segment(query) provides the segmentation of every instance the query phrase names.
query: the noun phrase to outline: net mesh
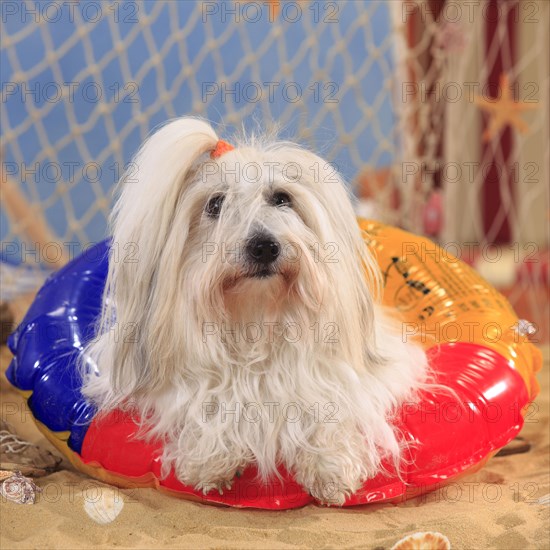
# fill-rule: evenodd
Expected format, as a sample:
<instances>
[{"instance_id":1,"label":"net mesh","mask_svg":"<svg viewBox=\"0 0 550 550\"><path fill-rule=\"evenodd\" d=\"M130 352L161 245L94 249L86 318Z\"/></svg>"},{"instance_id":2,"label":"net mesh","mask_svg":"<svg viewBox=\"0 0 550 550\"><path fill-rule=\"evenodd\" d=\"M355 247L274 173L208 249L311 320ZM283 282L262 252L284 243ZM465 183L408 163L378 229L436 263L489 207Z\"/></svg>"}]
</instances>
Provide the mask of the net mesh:
<instances>
[{"instance_id":1,"label":"net mesh","mask_svg":"<svg viewBox=\"0 0 550 550\"><path fill-rule=\"evenodd\" d=\"M472 262L496 239L504 219L510 226L514 273L518 274L511 302L528 301L530 317L537 322L549 314L534 285L547 277L543 261L524 263L535 245L537 254L547 245L548 187L548 6L547 2L506 3L506 9L517 9L518 54L510 54L505 15L501 14L487 46L487 19L481 2L453 11L434 12L433 2L304 2L100 2L66 3L4 2L2 8L2 99L1 106L3 213L0 227L3 259L20 265L11 280L28 290L42 278L42 264L57 252L36 253L37 243L62 242L63 256L50 263L60 263L106 235L112 188L126 165L149 132L168 118L190 114L206 117L229 132L238 127L281 127L281 135L303 141L337 166L361 198L360 212L436 238L443 244L474 242ZM530 126L527 135L515 131L512 147L504 159L498 139L482 145L483 117L472 98L483 94L483 85L495 65L498 51L503 71L515 85L515 98L532 93L538 112L521 114ZM483 221L484 168L492 162L516 164L521 176L510 182L508 176L499 179L498 212L489 228ZM458 85L461 98L450 95ZM525 181L534 168L537 176Z\"/></svg>"}]
</instances>

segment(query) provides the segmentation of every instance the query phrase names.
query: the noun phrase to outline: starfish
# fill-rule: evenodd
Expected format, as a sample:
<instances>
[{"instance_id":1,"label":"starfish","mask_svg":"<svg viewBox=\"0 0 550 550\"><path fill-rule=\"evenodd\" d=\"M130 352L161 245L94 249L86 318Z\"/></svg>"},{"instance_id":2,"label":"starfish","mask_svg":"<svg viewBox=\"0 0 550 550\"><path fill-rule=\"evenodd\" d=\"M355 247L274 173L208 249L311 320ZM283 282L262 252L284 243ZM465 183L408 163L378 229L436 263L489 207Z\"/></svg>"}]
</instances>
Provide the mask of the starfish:
<instances>
[{"instance_id":1,"label":"starfish","mask_svg":"<svg viewBox=\"0 0 550 550\"><path fill-rule=\"evenodd\" d=\"M489 141L495 137L505 126L510 125L523 134L528 131L529 126L519 115L524 111L533 110L539 107L532 103L514 100L510 87L508 75L502 74L499 82L501 94L500 98L490 99L480 96L474 97L474 103L479 106L482 110L488 113L489 119L488 125L483 135L483 141Z\"/></svg>"}]
</instances>

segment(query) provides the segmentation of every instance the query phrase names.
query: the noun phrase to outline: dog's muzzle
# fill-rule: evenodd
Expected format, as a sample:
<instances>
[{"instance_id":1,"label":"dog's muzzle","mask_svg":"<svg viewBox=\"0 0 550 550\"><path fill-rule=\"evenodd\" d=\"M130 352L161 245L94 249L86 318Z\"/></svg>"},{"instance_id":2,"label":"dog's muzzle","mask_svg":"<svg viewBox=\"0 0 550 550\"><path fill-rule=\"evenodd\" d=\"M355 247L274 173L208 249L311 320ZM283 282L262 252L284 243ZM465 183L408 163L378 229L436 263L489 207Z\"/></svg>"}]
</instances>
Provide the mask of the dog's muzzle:
<instances>
[{"instance_id":1,"label":"dog's muzzle","mask_svg":"<svg viewBox=\"0 0 550 550\"><path fill-rule=\"evenodd\" d=\"M272 235L262 234L254 237L248 241L246 248L246 253L248 261L261 269L256 274L265 276L270 273L269 268L277 259L280 255L281 247Z\"/></svg>"}]
</instances>

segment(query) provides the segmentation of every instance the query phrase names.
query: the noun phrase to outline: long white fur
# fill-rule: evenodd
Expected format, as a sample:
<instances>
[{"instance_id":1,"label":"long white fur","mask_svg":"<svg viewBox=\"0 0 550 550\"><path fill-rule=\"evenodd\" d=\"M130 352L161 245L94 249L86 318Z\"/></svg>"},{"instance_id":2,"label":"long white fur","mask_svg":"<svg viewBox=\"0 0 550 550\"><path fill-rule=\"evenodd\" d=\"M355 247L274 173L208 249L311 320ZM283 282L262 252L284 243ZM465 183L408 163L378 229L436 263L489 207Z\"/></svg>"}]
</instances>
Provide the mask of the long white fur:
<instances>
[{"instance_id":1,"label":"long white fur","mask_svg":"<svg viewBox=\"0 0 550 550\"><path fill-rule=\"evenodd\" d=\"M427 358L419 347L402 341L400 330L376 303L380 287L379 271L363 240L345 186L326 161L292 143L253 139L237 141L236 149L212 161L209 156L219 138L205 121L184 117L167 123L146 141L133 161L138 170L123 177L111 222L113 245L97 338L86 347L85 393L103 412L131 404L146 422L147 436L164 439L163 474L173 469L181 481L207 491L230 486L235 475L251 464L265 483L283 466L302 486L321 501L340 504L380 469L383 458L399 463L400 446L388 418L401 401L414 398L415 390L426 381ZM277 265L280 274L264 279L247 277L244 245L260 229L274 235L284 248ZM215 220L204 213L209 197L225 193L221 216ZM292 197L292 207L275 207L268 200L274 191L283 191Z\"/></svg>"}]
</instances>

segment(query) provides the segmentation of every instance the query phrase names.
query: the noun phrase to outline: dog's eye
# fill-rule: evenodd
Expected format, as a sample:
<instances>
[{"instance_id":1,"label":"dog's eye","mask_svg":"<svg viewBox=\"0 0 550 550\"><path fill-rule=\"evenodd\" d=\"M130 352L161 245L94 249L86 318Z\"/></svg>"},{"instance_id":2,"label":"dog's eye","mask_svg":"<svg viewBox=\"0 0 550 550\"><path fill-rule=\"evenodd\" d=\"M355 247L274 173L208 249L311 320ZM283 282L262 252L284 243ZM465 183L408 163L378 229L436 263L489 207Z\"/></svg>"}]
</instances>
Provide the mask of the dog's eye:
<instances>
[{"instance_id":1,"label":"dog's eye","mask_svg":"<svg viewBox=\"0 0 550 550\"><path fill-rule=\"evenodd\" d=\"M206 214L211 217L215 218L219 217L225 196L220 194L221 195L216 195L211 198L206 205L205 210Z\"/></svg>"},{"instance_id":2,"label":"dog's eye","mask_svg":"<svg viewBox=\"0 0 550 550\"><path fill-rule=\"evenodd\" d=\"M292 202L290 196L283 192L278 192L273 195L271 202L274 206L291 206Z\"/></svg>"}]
</instances>

